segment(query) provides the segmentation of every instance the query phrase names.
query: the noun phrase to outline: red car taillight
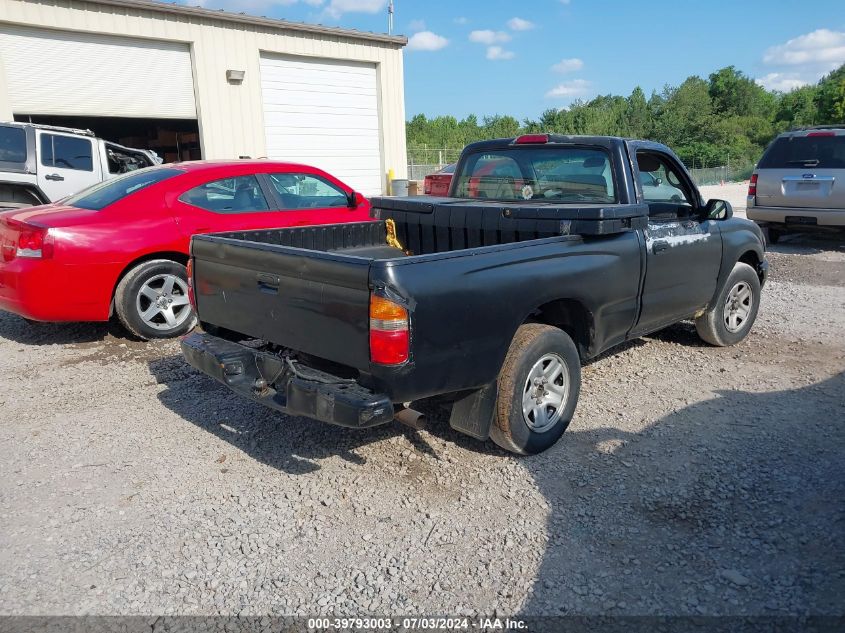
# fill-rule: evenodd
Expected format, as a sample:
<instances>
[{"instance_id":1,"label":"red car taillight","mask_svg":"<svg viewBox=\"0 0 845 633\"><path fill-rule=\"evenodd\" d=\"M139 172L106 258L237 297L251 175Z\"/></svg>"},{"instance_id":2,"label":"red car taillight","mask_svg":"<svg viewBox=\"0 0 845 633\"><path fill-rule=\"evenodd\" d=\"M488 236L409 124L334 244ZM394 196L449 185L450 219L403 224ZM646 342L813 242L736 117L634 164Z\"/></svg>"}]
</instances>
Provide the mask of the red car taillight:
<instances>
[{"instance_id":1,"label":"red car taillight","mask_svg":"<svg viewBox=\"0 0 845 633\"><path fill-rule=\"evenodd\" d=\"M426 177L424 180L424 194L428 195L431 193L432 189L432 181L430 177Z\"/></svg>"},{"instance_id":2,"label":"red car taillight","mask_svg":"<svg viewBox=\"0 0 845 633\"><path fill-rule=\"evenodd\" d=\"M29 224L16 220L8 219L3 222L11 231L11 239L4 240L2 247L4 261L10 261L16 257L42 259L51 259L54 254L54 239L48 228Z\"/></svg>"},{"instance_id":3,"label":"red car taillight","mask_svg":"<svg viewBox=\"0 0 845 633\"><path fill-rule=\"evenodd\" d=\"M195 312L197 311L197 307L194 290L193 279L193 260L194 259L190 258L187 265L186 270L189 303Z\"/></svg>"},{"instance_id":4,"label":"red car taillight","mask_svg":"<svg viewBox=\"0 0 845 633\"><path fill-rule=\"evenodd\" d=\"M406 362L409 357L409 322L407 310L402 306L388 299L372 294L369 307L370 327L369 339L370 347L370 357L372 362L385 365L397 365Z\"/></svg>"},{"instance_id":5,"label":"red car taillight","mask_svg":"<svg viewBox=\"0 0 845 633\"><path fill-rule=\"evenodd\" d=\"M749 183L747 196L756 196L758 176L756 173L751 176Z\"/></svg>"}]
</instances>

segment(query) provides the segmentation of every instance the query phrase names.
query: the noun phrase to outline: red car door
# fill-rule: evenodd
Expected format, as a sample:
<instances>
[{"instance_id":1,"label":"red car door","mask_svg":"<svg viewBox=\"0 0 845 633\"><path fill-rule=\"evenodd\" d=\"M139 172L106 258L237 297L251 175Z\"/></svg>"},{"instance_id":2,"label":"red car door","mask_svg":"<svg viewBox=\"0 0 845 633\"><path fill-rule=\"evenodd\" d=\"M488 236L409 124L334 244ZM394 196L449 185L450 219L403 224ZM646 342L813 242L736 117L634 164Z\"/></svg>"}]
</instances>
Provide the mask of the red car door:
<instances>
[{"instance_id":1,"label":"red car door","mask_svg":"<svg viewBox=\"0 0 845 633\"><path fill-rule=\"evenodd\" d=\"M276 198L278 206L285 219L285 226L296 226L361 221L369 219L369 204L359 196L352 208L349 204L348 190L326 175L318 173L296 172L275 172L266 174L268 187L272 196Z\"/></svg>"}]
</instances>

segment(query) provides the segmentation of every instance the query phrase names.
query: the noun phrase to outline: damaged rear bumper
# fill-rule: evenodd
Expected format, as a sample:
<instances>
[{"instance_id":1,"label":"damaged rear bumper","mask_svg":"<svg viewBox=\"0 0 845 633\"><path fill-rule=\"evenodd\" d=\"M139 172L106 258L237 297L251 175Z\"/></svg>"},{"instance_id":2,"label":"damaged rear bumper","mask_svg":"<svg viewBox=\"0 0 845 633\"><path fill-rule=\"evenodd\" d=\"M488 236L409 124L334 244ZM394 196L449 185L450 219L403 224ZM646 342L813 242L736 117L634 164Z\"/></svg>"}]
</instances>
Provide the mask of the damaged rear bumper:
<instances>
[{"instance_id":1,"label":"damaged rear bumper","mask_svg":"<svg viewBox=\"0 0 845 633\"><path fill-rule=\"evenodd\" d=\"M376 393L354 382L306 366L299 362L290 362L283 357L203 333L193 333L181 339L182 352L189 364L222 383L240 395L287 414L307 417L344 427L361 428L376 426L390 422L394 416L394 407L386 395Z\"/></svg>"}]
</instances>

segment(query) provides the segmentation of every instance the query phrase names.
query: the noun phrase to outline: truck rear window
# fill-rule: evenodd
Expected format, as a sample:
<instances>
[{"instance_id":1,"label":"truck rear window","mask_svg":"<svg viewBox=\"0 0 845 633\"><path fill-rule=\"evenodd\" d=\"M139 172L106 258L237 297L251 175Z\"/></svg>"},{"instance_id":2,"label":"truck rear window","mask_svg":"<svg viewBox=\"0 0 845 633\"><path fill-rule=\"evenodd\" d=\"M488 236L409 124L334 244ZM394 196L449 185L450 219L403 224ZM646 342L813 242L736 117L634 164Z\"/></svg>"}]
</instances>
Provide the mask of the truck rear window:
<instances>
[{"instance_id":1,"label":"truck rear window","mask_svg":"<svg viewBox=\"0 0 845 633\"><path fill-rule=\"evenodd\" d=\"M588 201L607 203L615 201L612 165L609 156L602 150L589 148L508 148L479 152L468 156L458 172L455 193L456 197L510 201L524 200L569 202Z\"/></svg>"},{"instance_id":2,"label":"truck rear window","mask_svg":"<svg viewBox=\"0 0 845 633\"><path fill-rule=\"evenodd\" d=\"M845 168L845 135L833 136L820 136L802 136L780 137L769 147L761 159L758 168L782 169L806 167L825 168Z\"/></svg>"},{"instance_id":3,"label":"truck rear window","mask_svg":"<svg viewBox=\"0 0 845 633\"><path fill-rule=\"evenodd\" d=\"M0 162L19 163L25 163L27 157L26 136L25 129L18 127L0 126Z\"/></svg>"},{"instance_id":4,"label":"truck rear window","mask_svg":"<svg viewBox=\"0 0 845 633\"><path fill-rule=\"evenodd\" d=\"M142 189L184 172L178 169L166 168L150 168L135 171L97 184L71 197L66 201L68 205L91 210L100 210Z\"/></svg>"}]
</instances>

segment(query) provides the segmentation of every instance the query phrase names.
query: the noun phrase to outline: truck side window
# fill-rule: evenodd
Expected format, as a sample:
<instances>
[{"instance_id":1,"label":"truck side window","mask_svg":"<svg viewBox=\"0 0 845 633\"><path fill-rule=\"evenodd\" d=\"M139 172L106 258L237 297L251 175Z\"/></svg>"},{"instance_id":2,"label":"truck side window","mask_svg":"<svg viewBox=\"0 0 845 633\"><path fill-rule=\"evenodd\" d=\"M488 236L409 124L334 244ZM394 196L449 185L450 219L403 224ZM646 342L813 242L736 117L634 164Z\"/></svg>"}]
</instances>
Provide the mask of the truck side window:
<instances>
[{"instance_id":1,"label":"truck side window","mask_svg":"<svg viewBox=\"0 0 845 633\"><path fill-rule=\"evenodd\" d=\"M41 134L41 164L45 166L83 171L93 171L92 144L90 140L76 137L50 134Z\"/></svg>"},{"instance_id":2,"label":"truck side window","mask_svg":"<svg viewBox=\"0 0 845 633\"><path fill-rule=\"evenodd\" d=\"M644 202L649 203L666 203L654 208L661 213L666 213L672 204L678 205L677 213L687 215L694 205L693 200L676 168L666 157L656 153L638 151L637 156L640 183Z\"/></svg>"},{"instance_id":3,"label":"truck side window","mask_svg":"<svg viewBox=\"0 0 845 633\"><path fill-rule=\"evenodd\" d=\"M257 179L254 175L247 175L216 180L196 187L182 194L179 199L183 202L206 210L218 213L248 213L266 211L270 209Z\"/></svg>"},{"instance_id":4,"label":"truck side window","mask_svg":"<svg viewBox=\"0 0 845 633\"><path fill-rule=\"evenodd\" d=\"M315 175L290 173L269 174L269 179L282 204L282 210L290 210L314 208L343 207L347 204L346 193L339 187Z\"/></svg>"}]
</instances>

